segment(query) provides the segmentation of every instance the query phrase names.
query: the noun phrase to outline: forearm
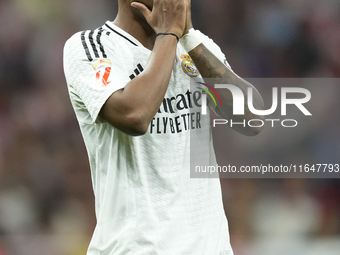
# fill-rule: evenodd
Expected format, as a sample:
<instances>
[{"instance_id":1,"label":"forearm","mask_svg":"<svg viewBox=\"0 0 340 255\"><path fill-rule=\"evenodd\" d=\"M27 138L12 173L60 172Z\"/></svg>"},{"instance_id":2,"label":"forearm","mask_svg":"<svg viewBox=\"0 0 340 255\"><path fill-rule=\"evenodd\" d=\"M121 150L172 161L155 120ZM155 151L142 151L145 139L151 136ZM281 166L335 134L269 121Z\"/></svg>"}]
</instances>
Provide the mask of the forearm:
<instances>
[{"instance_id":1,"label":"forearm","mask_svg":"<svg viewBox=\"0 0 340 255\"><path fill-rule=\"evenodd\" d=\"M158 36L155 42L154 48L151 54L144 72L125 85L124 89L114 92L104 105L101 112L101 116L111 124L122 131L130 135L139 135L145 133L148 126L154 116L158 110L166 92L170 79L175 59L177 41L175 36Z\"/></svg>"},{"instance_id":2,"label":"forearm","mask_svg":"<svg viewBox=\"0 0 340 255\"><path fill-rule=\"evenodd\" d=\"M128 98L131 102L131 107L138 111L138 114L144 116L145 120L149 123L159 109L161 103L164 98L170 79L175 59L177 41L174 36L159 36L156 40L154 48L151 54L144 72L125 86L123 93L123 97Z\"/></svg>"},{"instance_id":3,"label":"forearm","mask_svg":"<svg viewBox=\"0 0 340 255\"><path fill-rule=\"evenodd\" d=\"M212 86L216 84L229 84L234 85L241 89L244 95L248 95L247 94L248 87L253 89L253 97L254 107L258 109L263 109L264 106L262 97L256 89L248 82L238 76L228 68L202 44L201 44L189 52L189 54L200 72L203 78L210 78L213 83ZM233 115L233 96L229 90L224 89L218 91L222 98L223 107L218 105L217 109L214 109L220 116L228 120L239 121L254 119L264 119L264 117L255 115L248 110L247 97L245 99L245 115ZM252 135L257 134L260 130L252 128L245 128L239 125L233 127L234 129L245 135Z\"/></svg>"}]
</instances>

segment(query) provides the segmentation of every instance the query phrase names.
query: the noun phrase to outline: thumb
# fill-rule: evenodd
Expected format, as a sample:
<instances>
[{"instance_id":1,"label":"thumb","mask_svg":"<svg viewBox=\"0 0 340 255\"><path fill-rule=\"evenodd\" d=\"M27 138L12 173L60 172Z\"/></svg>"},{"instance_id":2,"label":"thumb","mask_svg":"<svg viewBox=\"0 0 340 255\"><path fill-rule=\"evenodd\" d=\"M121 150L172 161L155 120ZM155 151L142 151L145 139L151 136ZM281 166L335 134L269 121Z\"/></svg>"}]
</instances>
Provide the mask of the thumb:
<instances>
[{"instance_id":1,"label":"thumb","mask_svg":"<svg viewBox=\"0 0 340 255\"><path fill-rule=\"evenodd\" d=\"M131 6L139 10L148 21L148 19L149 15L150 17L151 12L144 4L137 2L133 2L132 1Z\"/></svg>"}]
</instances>

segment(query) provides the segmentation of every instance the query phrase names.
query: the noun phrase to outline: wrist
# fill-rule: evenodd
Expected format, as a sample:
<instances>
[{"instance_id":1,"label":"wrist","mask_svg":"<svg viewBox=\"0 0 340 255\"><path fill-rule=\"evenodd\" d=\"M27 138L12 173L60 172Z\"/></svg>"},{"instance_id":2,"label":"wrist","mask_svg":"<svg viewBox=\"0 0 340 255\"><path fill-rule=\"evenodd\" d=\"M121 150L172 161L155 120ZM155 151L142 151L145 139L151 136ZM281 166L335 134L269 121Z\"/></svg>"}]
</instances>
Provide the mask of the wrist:
<instances>
[{"instance_id":1,"label":"wrist","mask_svg":"<svg viewBox=\"0 0 340 255\"><path fill-rule=\"evenodd\" d=\"M203 42L201 37L198 31L192 28L188 30L188 33L182 36L179 41L183 47L188 53L198 46L200 44Z\"/></svg>"},{"instance_id":2,"label":"wrist","mask_svg":"<svg viewBox=\"0 0 340 255\"><path fill-rule=\"evenodd\" d=\"M193 29L193 26L191 22L190 25L187 25L184 31L183 36L189 33L190 30Z\"/></svg>"},{"instance_id":3,"label":"wrist","mask_svg":"<svg viewBox=\"0 0 340 255\"><path fill-rule=\"evenodd\" d=\"M158 33L156 36L156 37L161 36L172 36L176 38L177 42L179 42L179 36L178 35L174 33L169 32L167 33Z\"/></svg>"}]
</instances>

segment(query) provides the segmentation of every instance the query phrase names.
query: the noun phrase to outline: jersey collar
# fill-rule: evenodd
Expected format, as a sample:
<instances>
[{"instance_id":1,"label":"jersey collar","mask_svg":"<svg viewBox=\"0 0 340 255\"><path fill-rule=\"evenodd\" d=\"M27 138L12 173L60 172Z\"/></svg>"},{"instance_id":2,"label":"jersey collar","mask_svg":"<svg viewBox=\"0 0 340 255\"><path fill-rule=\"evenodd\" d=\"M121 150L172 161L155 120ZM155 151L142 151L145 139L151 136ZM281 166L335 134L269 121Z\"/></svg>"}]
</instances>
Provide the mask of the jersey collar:
<instances>
[{"instance_id":1,"label":"jersey collar","mask_svg":"<svg viewBox=\"0 0 340 255\"><path fill-rule=\"evenodd\" d=\"M106 21L103 27L104 28L108 29L113 32L122 37L128 41L132 44L136 46L144 47L138 40L128 33L122 29L115 25L110 21Z\"/></svg>"}]
</instances>

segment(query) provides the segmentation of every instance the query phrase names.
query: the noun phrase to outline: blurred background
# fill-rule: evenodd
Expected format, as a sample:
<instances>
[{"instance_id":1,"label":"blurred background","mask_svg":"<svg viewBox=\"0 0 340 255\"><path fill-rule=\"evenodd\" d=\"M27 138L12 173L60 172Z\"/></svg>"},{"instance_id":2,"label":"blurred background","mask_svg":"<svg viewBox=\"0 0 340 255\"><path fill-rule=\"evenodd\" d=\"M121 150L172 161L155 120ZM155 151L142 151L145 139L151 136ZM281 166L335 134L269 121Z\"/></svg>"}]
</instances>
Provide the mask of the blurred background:
<instances>
[{"instance_id":1,"label":"blurred background","mask_svg":"<svg viewBox=\"0 0 340 255\"><path fill-rule=\"evenodd\" d=\"M113 20L117 11L117 0L0 0L0 255L85 255L95 224L94 199L91 184L89 166L85 148L68 96L62 66L62 52L65 41L76 31L99 28L106 20ZM192 6L194 26L212 38L221 47L234 71L244 77L271 77L275 78L304 77L340 77L340 0L194 0ZM236 255L340 255L340 181L336 179L222 179L225 209L229 219L231 240ZM331 103L340 95L326 91L319 103L326 124L311 128L293 141L280 138L275 143L284 143L285 152L291 149L290 157L318 158L326 163L339 163L340 144L338 108ZM235 145L234 154L230 155L230 160L243 161L259 156L270 162L273 158L270 147L261 147L260 154L256 146L248 146L246 141L230 132L230 143ZM256 145L270 145L272 137L263 135Z\"/></svg>"}]
</instances>

